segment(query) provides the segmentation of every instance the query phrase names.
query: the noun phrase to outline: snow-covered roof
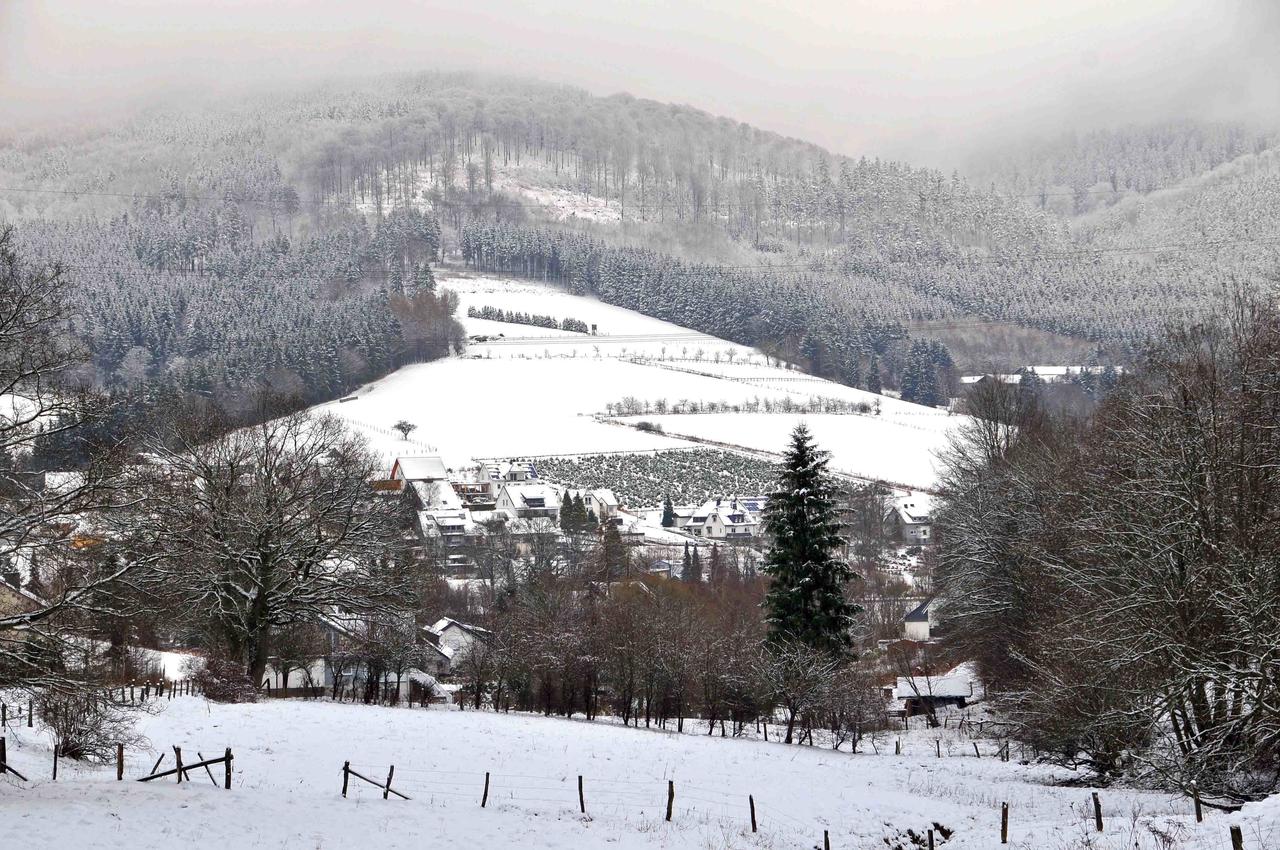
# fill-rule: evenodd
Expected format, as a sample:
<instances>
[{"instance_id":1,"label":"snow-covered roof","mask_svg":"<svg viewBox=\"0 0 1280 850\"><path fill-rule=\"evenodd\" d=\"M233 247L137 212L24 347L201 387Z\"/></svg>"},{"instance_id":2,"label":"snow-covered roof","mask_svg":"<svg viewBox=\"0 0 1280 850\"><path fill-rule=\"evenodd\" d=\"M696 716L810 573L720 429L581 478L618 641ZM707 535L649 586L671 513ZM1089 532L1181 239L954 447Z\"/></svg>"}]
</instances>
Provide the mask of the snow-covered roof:
<instances>
[{"instance_id":1,"label":"snow-covered roof","mask_svg":"<svg viewBox=\"0 0 1280 850\"><path fill-rule=\"evenodd\" d=\"M445 481L439 480L414 480L411 484L421 503L427 509L456 509L462 507L462 503L452 485Z\"/></svg>"},{"instance_id":2,"label":"snow-covered roof","mask_svg":"<svg viewBox=\"0 0 1280 850\"><path fill-rule=\"evenodd\" d=\"M541 482L530 481L508 482L502 486L513 503L518 507L556 508L560 506L559 496L554 488ZM542 504L532 504L540 500Z\"/></svg>"},{"instance_id":3,"label":"snow-covered roof","mask_svg":"<svg viewBox=\"0 0 1280 850\"><path fill-rule=\"evenodd\" d=\"M441 458L437 456L415 456L413 457L398 457L393 464L392 477L412 481L420 481L443 480L447 478L447 471Z\"/></svg>"},{"instance_id":4,"label":"snow-covered roof","mask_svg":"<svg viewBox=\"0 0 1280 850\"><path fill-rule=\"evenodd\" d=\"M476 625L461 622L449 617L442 617L434 623L428 628L433 632L437 634L441 634L447 629L452 626L479 635L489 635L488 630Z\"/></svg>"},{"instance_id":5,"label":"snow-covered roof","mask_svg":"<svg viewBox=\"0 0 1280 850\"><path fill-rule=\"evenodd\" d=\"M981 690L981 686L972 664L964 663L945 673L936 676L918 675L911 677L898 677L895 695L900 699L917 695L928 697L950 698L979 696Z\"/></svg>"},{"instance_id":6,"label":"snow-covered roof","mask_svg":"<svg viewBox=\"0 0 1280 850\"><path fill-rule=\"evenodd\" d=\"M892 504L891 510L897 513L902 522L909 524L922 524L931 522L933 507L932 499L926 494L920 493L913 494L895 499Z\"/></svg>"}]
</instances>

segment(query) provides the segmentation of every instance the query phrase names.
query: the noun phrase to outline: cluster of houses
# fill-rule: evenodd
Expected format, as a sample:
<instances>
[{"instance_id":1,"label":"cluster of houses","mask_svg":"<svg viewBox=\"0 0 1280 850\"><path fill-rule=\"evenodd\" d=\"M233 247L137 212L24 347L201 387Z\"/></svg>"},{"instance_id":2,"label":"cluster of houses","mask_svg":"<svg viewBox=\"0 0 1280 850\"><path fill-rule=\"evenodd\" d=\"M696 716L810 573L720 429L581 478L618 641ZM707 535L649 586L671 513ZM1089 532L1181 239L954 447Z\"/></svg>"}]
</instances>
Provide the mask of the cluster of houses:
<instances>
[{"instance_id":1,"label":"cluster of houses","mask_svg":"<svg viewBox=\"0 0 1280 850\"><path fill-rule=\"evenodd\" d=\"M559 527L561 511L569 498L581 502L589 518L601 528L614 525L625 544L674 543L669 535L660 540L654 536L659 530L627 511L613 491L607 488L578 490L540 478L535 462L524 460L481 462L477 466L457 471L449 470L438 456L396 458L387 481L377 483L380 491L404 493L411 501L422 546L454 553L445 557L464 565L466 547L480 543L487 534L500 530L516 539L518 547L522 537L553 532ZM688 540L750 545L760 538L760 515L766 500L761 497L714 497L699 505L676 507L673 527L666 530Z\"/></svg>"}]
</instances>

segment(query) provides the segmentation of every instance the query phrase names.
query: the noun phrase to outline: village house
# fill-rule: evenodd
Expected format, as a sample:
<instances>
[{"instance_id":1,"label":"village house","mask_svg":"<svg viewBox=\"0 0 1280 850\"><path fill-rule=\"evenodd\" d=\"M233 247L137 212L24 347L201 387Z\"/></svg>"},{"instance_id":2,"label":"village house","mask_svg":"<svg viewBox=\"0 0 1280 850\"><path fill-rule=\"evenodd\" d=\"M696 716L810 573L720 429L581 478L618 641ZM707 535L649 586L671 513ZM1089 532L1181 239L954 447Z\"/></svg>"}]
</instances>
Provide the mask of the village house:
<instances>
[{"instance_id":1,"label":"village house","mask_svg":"<svg viewBox=\"0 0 1280 850\"><path fill-rule=\"evenodd\" d=\"M428 636L431 643L443 650L453 662L461 661L476 642L487 642L491 636L489 631L481 627L461 622L445 616L423 630Z\"/></svg>"},{"instance_id":2,"label":"village house","mask_svg":"<svg viewBox=\"0 0 1280 850\"><path fill-rule=\"evenodd\" d=\"M546 518L555 523L559 520L560 500L556 489L539 481L504 482L498 490L495 510L507 513L511 518L528 519Z\"/></svg>"},{"instance_id":3,"label":"village house","mask_svg":"<svg viewBox=\"0 0 1280 850\"><path fill-rule=\"evenodd\" d=\"M910 611L903 617L903 638L911 641L928 642L931 638L931 621L930 608L932 600L925 600Z\"/></svg>"},{"instance_id":4,"label":"village house","mask_svg":"<svg viewBox=\"0 0 1280 850\"><path fill-rule=\"evenodd\" d=\"M439 456L417 456L415 457L399 457L394 461L390 476L391 480L408 483L446 481L448 476L447 469Z\"/></svg>"},{"instance_id":5,"label":"village house","mask_svg":"<svg viewBox=\"0 0 1280 850\"><path fill-rule=\"evenodd\" d=\"M763 506L764 499L715 498L707 501L682 524L677 513L677 527L696 537L731 543L740 542L749 542L755 538L759 529L758 515Z\"/></svg>"},{"instance_id":6,"label":"village house","mask_svg":"<svg viewBox=\"0 0 1280 850\"><path fill-rule=\"evenodd\" d=\"M895 499L888 507L884 518L885 534L891 538L905 545L921 546L930 543L932 538L932 506L928 497L922 494L914 494Z\"/></svg>"},{"instance_id":7,"label":"village house","mask_svg":"<svg viewBox=\"0 0 1280 850\"><path fill-rule=\"evenodd\" d=\"M568 489L563 492L562 499L566 499L571 495L575 497L581 497L588 512L596 518L598 522L603 523L617 516L620 509L620 502L612 490L601 488L592 490L580 490Z\"/></svg>"},{"instance_id":8,"label":"village house","mask_svg":"<svg viewBox=\"0 0 1280 850\"><path fill-rule=\"evenodd\" d=\"M531 461L503 461L501 462L489 462L482 465L480 471L480 478L488 484L491 494L496 498L499 494L503 485L509 483L531 482L538 479L537 469Z\"/></svg>"}]
</instances>

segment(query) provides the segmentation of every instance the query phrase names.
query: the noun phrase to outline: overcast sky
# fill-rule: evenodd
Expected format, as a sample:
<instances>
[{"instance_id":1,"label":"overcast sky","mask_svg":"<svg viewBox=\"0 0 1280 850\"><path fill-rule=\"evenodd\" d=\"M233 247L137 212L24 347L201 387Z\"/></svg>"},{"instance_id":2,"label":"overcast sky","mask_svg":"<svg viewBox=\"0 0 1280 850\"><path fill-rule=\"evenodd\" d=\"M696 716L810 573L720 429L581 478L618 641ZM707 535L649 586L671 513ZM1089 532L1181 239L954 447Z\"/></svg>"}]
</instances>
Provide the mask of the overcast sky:
<instances>
[{"instance_id":1,"label":"overcast sky","mask_svg":"<svg viewBox=\"0 0 1280 850\"><path fill-rule=\"evenodd\" d=\"M949 168L995 140L1174 117L1241 118L1273 126L1280 117L1280 0L741 0L248 0L0 0L0 111L66 116L217 87L268 86L314 77L402 69L487 69L576 84L602 94L618 92L689 104L857 155L881 155Z\"/></svg>"}]
</instances>

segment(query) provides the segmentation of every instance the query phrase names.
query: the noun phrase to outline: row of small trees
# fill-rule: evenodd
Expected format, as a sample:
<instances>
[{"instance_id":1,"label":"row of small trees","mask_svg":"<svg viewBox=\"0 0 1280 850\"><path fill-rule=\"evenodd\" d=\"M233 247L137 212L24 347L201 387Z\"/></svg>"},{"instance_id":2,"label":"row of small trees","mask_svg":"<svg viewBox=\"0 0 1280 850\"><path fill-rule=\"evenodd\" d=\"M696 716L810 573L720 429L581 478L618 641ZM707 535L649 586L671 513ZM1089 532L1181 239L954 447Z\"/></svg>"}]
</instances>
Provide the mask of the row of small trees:
<instances>
[{"instance_id":1,"label":"row of small trees","mask_svg":"<svg viewBox=\"0 0 1280 850\"><path fill-rule=\"evenodd\" d=\"M506 310L488 305L484 305L480 307L470 306L467 312L468 317L485 319L495 321L585 333L589 333L590 327L581 320L569 317L559 321L551 315L535 314Z\"/></svg>"}]
</instances>

